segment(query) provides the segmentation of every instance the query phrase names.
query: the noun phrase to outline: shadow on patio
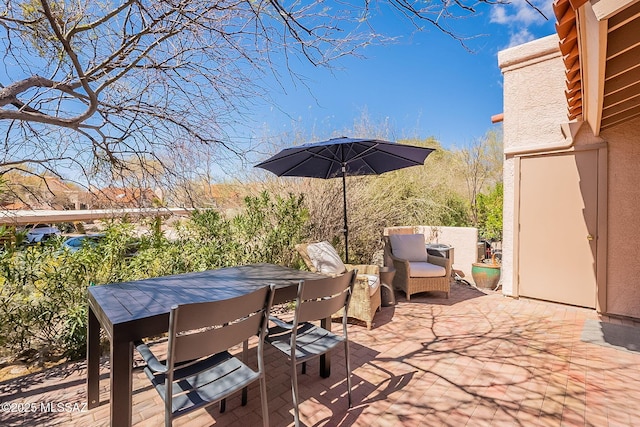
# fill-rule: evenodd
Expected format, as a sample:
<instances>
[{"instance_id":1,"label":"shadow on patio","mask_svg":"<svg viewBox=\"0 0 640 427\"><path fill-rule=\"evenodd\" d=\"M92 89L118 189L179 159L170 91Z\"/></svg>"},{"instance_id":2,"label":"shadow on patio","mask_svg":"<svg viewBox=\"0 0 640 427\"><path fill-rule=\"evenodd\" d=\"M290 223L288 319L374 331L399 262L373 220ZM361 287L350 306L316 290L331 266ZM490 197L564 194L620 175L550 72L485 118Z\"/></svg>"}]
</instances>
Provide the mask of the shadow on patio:
<instances>
[{"instance_id":1,"label":"shadow on patio","mask_svg":"<svg viewBox=\"0 0 640 427\"><path fill-rule=\"evenodd\" d=\"M310 362L306 375L299 376L302 422L308 426L383 426L538 425L640 425L640 409L636 403L640 397L640 353L581 340L586 321L609 321L628 328L631 336L638 336L640 329L631 323L601 317L591 310L539 302L506 298L496 293L486 293L455 283L449 301L436 294L417 294L409 303L399 293L397 306L384 308L376 315L374 328L370 331L360 325L350 325L354 402L353 408L347 408L343 353L337 350L332 360L332 377L325 379L319 378L317 361ZM101 406L90 411L84 410L86 369L83 363L74 363L0 384L1 403L0 425L109 425L108 361L101 365ZM286 426L293 424L289 369L283 358L267 346L266 355L271 425ZM261 422L258 388L250 388L248 406L240 407L240 397L228 399L226 412L221 414L216 405L178 420L175 425L255 425ZM139 368L134 371L133 422L139 426L162 425L164 407Z\"/></svg>"}]
</instances>

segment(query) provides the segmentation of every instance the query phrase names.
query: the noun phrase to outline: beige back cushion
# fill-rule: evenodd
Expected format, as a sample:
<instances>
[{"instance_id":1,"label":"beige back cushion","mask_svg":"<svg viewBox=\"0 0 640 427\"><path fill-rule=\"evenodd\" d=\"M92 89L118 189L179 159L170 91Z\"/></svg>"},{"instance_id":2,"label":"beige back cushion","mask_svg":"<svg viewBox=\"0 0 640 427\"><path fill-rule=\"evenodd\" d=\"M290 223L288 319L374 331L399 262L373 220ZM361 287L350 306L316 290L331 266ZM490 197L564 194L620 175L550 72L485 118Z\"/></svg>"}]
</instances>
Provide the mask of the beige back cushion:
<instances>
[{"instance_id":1,"label":"beige back cushion","mask_svg":"<svg viewBox=\"0 0 640 427\"><path fill-rule=\"evenodd\" d=\"M413 262L427 262L428 260L425 242L425 238L423 234L391 234L389 238L391 245L392 253L395 257Z\"/></svg>"},{"instance_id":2,"label":"beige back cushion","mask_svg":"<svg viewBox=\"0 0 640 427\"><path fill-rule=\"evenodd\" d=\"M329 242L325 241L317 243L309 244L307 248L307 253L317 271L324 274L335 275L344 273L346 271L346 267L335 249Z\"/></svg>"}]
</instances>

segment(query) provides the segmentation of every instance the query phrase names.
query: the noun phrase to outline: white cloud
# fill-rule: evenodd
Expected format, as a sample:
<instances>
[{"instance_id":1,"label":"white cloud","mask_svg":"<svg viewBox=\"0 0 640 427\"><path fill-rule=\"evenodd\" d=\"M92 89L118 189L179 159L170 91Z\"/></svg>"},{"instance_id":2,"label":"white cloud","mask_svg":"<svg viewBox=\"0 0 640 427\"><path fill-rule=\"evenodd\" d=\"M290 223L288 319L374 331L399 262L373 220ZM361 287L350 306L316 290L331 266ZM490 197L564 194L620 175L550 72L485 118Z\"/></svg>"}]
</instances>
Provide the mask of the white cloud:
<instances>
[{"instance_id":1,"label":"white cloud","mask_svg":"<svg viewBox=\"0 0 640 427\"><path fill-rule=\"evenodd\" d=\"M515 33L511 34L510 38L509 47L511 47L523 44L533 40L536 37L525 28L524 28L519 31Z\"/></svg>"},{"instance_id":2,"label":"white cloud","mask_svg":"<svg viewBox=\"0 0 640 427\"><path fill-rule=\"evenodd\" d=\"M538 32L535 27L541 27L542 25L555 20L552 8L553 0L529 0L531 4L541 11L542 14L524 0L512 0L507 4L494 5L491 9L490 22L496 24L509 26L511 34L508 48L525 43L538 37L532 33Z\"/></svg>"},{"instance_id":3,"label":"white cloud","mask_svg":"<svg viewBox=\"0 0 640 427\"><path fill-rule=\"evenodd\" d=\"M541 24L547 22L541 14L524 0L512 0L511 3L507 4L493 6L491 10L491 22L494 23L510 25L524 25ZM542 11L549 20L553 19L552 4L553 0L530 0L531 4Z\"/></svg>"},{"instance_id":4,"label":"white cloud","mask_svg":"<svg viewBox=\"0 0 640 427\"><path fill-rule=\"evenodd\" d=\"M504 6L498 5L492 7L491 11L490 22L500 24L509 24L509 16Z\"/></svg>"},{"instance_id":5,"label":"white cloud","mask_svg":"<svg viewBox=\"0 0 640 427\"><path fill-rule=\"evenodd\" d=\"M516 21L523 24L528 25L539 23L545 21L543 16L536 10L524 1L513 2L515 6L517 10L516 15Z\"/></svg>"}]
</instances>

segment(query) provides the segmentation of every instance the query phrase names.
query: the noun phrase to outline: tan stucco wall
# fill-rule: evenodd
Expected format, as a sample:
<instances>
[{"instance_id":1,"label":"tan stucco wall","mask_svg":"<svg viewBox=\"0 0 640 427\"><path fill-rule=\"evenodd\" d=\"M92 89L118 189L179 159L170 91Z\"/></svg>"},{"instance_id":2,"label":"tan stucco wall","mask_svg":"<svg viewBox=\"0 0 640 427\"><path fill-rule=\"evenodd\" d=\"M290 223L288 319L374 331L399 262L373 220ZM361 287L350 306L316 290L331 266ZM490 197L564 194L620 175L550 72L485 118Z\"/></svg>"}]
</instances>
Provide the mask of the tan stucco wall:
<instances>
[{"instance_id":1,"label":"tan stucco wall","mask_svg":"<svg viewBox=\"0 0 640 427\"><path fill-rule=\"evenodd\" d=\"M640 318L640 262L638 258L640 242L640 164L640 117L634 120L602 132L600 136L608 142L608 210L607 313L612 314Z\"/></svg>"},{"instance_id":2,"label":"tan stucco wall","mask_svg":"<svg viewBox=\"0 0 640 427\"><path fill-rule=\"evenodd\" d=\"M567 113L566 98L564 97L565 81L564 67L558 45L558 37L553 35L499 52L498 61L504 77L504 117L503 126L505 150L519 147L536 146L561 142L564 138L560 130L560 122L567 122Z\"/></svg>"},{"instance_id":3,"label":"tan stucco wall","mask_svg":"<svg viewBox=\"0 0 640 427\"><path fill-rule=\"evenodd\" d=\"M504 110L503 133L505 153L515 150L549 146L563 143L564 139L560 125L567 121L567 113L566 100L564 96L565 84L564 66L559 49L557 34L556 34L499 52L498 61L504 77ZM514 256L515 165L514 156L507 154L505 159L503 176L504 182L503 256L502 267L502 288L504 294L516 296L513 277Z\"/></svg>"}]
</instances>

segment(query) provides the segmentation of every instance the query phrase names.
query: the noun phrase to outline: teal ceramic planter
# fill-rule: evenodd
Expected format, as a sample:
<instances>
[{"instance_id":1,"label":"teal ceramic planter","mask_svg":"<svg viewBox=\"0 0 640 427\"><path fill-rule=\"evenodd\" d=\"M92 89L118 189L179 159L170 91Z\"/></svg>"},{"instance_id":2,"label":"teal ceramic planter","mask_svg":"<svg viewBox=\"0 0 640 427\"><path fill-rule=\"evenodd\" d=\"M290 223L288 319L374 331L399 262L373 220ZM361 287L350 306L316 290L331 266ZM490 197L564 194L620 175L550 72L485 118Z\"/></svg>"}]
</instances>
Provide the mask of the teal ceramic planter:
<instances>
[{"instance_id":1,"label":"teal ceramic planter","mask_svg":"<svg viewBox=\"0 0 640 427\"><path fill-rule=\"evenodd\" d=\"M501 273L501 268L500 264L473 263L472 266L472 275L474 282L478 288L494 289L497 285L499 281Z\"/></svg>"}]
</instances>

